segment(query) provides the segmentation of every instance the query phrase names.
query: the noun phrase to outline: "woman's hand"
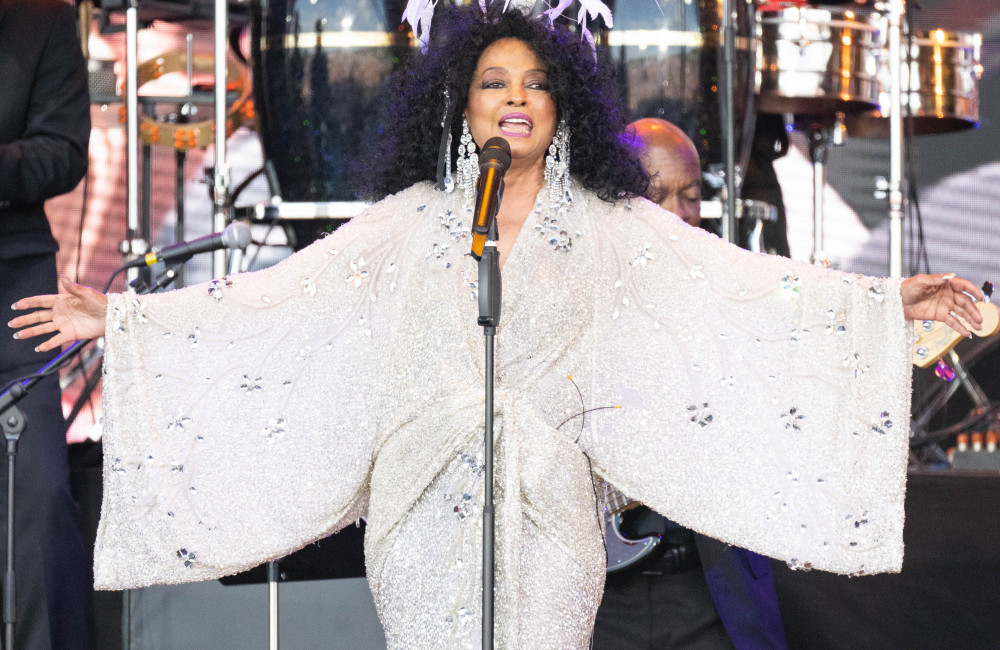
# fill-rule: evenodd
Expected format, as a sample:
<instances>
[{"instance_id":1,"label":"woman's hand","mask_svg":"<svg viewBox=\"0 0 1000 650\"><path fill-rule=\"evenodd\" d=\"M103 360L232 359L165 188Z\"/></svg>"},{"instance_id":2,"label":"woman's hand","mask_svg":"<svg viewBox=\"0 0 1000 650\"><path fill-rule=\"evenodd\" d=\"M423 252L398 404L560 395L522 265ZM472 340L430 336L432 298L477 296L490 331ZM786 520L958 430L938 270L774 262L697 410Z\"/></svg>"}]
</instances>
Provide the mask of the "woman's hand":
<instances>
[{"instance_id":1,"label":"woman's hand","mask_svg":"<svg viewBox=\"0 0 1000 650\"><path fill-rule=\"evenodd\" d=\"M36 351L45 352L74 341L101 337L105 332L105 316L107 305L107 297L93 289L74 283L64 276L59 278L60 294L35 296L18 300L11 308L15 310L36 309L38 310L15 318L7 324L18 331L13 336L17 339L24 339L56 332L54 336L36 347Z\"/></svg>"},{"instance_id":2,"label":"woman's hand","mask_svg":"<svg viewBox=\"0 0 1000 650\"><path fill-rule=\"evenodd\" d=\"M918 275L905 279L901 284L901 292L904 315L908 320L933 320L943 322L963 336L971 338L971 333L956 317L960 317L978 329L982 323L982 317L971 295L980 300L984 299L982 293L970 282L951 273L940 275Z\"/></svg>"}]
</instances>

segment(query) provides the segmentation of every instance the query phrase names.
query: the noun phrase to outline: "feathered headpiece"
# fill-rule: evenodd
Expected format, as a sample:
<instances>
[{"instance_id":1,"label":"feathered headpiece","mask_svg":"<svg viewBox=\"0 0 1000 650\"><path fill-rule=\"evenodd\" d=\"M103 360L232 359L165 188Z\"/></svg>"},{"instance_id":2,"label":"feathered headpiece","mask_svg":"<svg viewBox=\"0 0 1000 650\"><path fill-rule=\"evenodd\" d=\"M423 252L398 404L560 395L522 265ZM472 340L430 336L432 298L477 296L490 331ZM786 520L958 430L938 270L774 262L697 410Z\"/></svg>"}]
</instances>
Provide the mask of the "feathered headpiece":
<instances>
[{"instance_id":1,"label":"feathered headpiece","mask_svg":"<svg viewBox=\"0 0 1000 650\"><path fill-rule=\"evenodd\" d=\"M430 29L437 0L408 0L402 19L410 24L419 43L422 52L427 53L430 37ZM580 8L576 20L580 27L581 35L594 49L596 43L587 23L601 16L608 28L613 26L612 11L600 0L579 0ZM545 0L545 5L550 7L541 13L539 17L548 21L551 26L575 0L557 0L553 2ZM512 6L526 14L532 12L536 4L535 0L503 0L502 12ZM485 18L496 12L501 0L478 0L478 5Z\"/></svg>"}]
</instances>

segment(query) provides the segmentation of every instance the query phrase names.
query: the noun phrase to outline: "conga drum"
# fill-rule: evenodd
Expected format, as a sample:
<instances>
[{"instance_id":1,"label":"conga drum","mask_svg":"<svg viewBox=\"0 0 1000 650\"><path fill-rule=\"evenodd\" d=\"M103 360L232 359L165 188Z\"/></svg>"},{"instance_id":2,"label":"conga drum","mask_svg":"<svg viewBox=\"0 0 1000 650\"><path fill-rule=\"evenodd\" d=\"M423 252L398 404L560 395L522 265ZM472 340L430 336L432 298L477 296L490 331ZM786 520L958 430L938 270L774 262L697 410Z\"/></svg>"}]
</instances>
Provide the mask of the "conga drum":
<instances>
[{"instance_id":1,"label":"conga drum","mask_svg":"<svg viewBox=\"0 0 1000 650\"><path fill-rule=\"evenodd\" d=\"M404 3L399 0L254 0L251 5L251 56L254 74L255 103L260 125L260 136L265 158L274 164L283 200L301 202L350 201L355 199L350 177L350 161L358 156L366 135L376 129L383 104L382 85L394 66L411 54L409 30L399 30Z\"/></svg>"},{"instance_id":2,"label":"conga drum","mask_svg":"<svg viewBox=\"0 0 1000 650\"><path fill-rule=\"evenodd\" d=\"M680 2L657 3L646 0L618 0L615 4L615 24L608 34L609 53L618 69L620 88L633 118L656 117L670 121L685 131L696 145L701 155L703 172L721 172L724 168L723 78L724 50L722 20L722 3L717 0L695 0ZM736 53L734 81L735 99L734 126L738 167L745 170L754 124L753 101L756 42L754 35L754 6L744 1L733 2L736 13Z\"/></svg>"}]
</instances>

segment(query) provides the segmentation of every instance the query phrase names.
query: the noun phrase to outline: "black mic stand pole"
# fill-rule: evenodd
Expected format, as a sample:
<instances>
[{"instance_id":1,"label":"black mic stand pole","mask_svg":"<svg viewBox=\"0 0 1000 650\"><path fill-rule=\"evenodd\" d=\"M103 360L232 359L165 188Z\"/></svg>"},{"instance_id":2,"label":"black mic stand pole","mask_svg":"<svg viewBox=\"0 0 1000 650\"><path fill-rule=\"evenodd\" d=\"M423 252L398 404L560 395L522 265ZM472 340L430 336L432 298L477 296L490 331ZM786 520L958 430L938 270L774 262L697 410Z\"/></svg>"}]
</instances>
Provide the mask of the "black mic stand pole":
<instances>
[{"instance_id":1,"label":"black mic stand pole","mask_svg":"<svg viewBox=\"0 0 1000 650\"><path fill-rule=\"evenodd\" d=\"M24 413L15 405L27 396L31 387L46 376L53 374L73 357L77 355L88 341L77 341L28 378L18 381L8 390L0 394L0 424L6 440L6 451L8 462L7 503L7 542L6 565L3 589L4 648L11 650L15 649L14 636L17 617L15 583L15 561L14 557L15 541L14 527L15 521L15 469L19 438L26 425Z\"/></svg>"},{"instance_id":2,"label":"black mic stand pole","mask_svg":"<svg viewBox=\"0 0 1000 650\"><path fill-rule=\"evenodd\" d=\"M500 318L501 304L501 275L497 245L498 235L496 219L491 225L479 264L478 290L479 310L478 324L483 327L485 339L485 424L484 437L485 495L483 511L482 612L482 650L493 650L494 616L494 589L495 567L494 556L495 538L494 473L494 353L494 338Z\"/></svg>"}]
</instances>

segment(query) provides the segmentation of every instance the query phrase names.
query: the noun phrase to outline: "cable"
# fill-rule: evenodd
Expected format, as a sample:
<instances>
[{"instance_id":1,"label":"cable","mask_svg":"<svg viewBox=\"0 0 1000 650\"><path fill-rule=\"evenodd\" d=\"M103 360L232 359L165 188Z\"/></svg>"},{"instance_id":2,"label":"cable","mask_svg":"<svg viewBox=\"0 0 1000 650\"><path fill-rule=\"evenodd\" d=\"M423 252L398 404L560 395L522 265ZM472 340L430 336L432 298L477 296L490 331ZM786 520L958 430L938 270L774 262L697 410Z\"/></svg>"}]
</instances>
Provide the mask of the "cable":
<instances>
[{"instance_id":1,"label":"cable","mask_svg":"<svg viewBox=\"0 0 1000 650\"><path fill-rule=\"evenodd\" d=\"M83 239L84 228L87 212L90 178L89 163L88 170L83 179L83 192L76 248L77 254L74 277L74 281L79 283L80 279L80 268L82 259L83 247L82 239Z\"/></svg>"}]
</instances>

